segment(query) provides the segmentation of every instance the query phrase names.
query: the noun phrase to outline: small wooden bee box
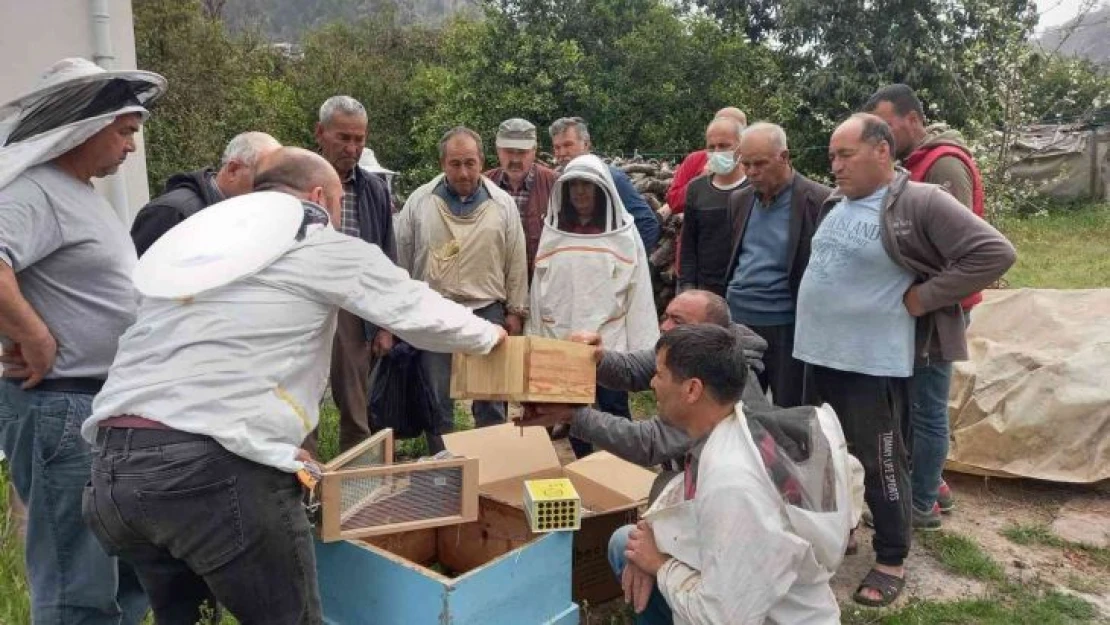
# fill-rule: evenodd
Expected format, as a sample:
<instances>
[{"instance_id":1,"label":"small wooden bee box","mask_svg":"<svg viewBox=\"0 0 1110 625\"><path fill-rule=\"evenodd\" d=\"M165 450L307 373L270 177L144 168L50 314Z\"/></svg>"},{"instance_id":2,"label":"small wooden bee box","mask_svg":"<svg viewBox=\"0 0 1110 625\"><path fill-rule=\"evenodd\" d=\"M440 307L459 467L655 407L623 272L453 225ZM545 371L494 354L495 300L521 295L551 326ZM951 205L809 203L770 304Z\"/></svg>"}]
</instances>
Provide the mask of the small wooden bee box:
<instances>
[{"instance_id":1,"label":"small wooden bee box","mask_svg":"<svg viewBox=\"0 0 1110 625\"><path fill-rule=\"evenodd\" d=\"M571 480L564 478L556 479L528 480L524 482L524 507L531 531L537 533L578 530L581 526L581 500Z\"/></svg>"},{"instance_id":2,"label":"small wooden bee box","mask_svg":"<svg viewBox=\"0 0 1110 625\"><path fill-rule=\"evenodd\" d=\"M453 358L450 395L454 399L497 401L590 404L594 403L596 390L596 365L593 359L594 347L579 343L539 337L513 337L508 338L488 355L455 354Z\"/></svg>"}]
</instances>

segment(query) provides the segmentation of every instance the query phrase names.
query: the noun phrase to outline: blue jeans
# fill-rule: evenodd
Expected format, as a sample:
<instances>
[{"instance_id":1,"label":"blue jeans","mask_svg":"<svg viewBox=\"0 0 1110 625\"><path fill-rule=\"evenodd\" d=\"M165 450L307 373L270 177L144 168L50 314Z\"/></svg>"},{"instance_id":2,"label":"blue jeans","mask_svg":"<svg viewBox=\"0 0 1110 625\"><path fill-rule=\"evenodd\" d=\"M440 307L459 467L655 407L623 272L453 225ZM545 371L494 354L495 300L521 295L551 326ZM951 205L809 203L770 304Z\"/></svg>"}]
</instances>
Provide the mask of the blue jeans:
<instances>
[{"instance_id":1,"label":"blue jeans","mask_svg":"<svg viewBox=\"0 0 1110 625\"><path fill-rule=\"evenodd\" d=\"M672 611L656 585L652 592L645 610L635 616L634 621L637 625L673 625ZM619 580L626 564L624 552L629 538L629 534L635 526L627 525L620 528L611 536L608 549L608 558L611 567Z\"/></svg>"},{"instance_id":2,"label":"blue jeans","mask_svg":"<svg viewBox=\"0 0 1110 625\"><path fill-rule=\"evenodd\" d=\"M943 469L949 449L949 430L948 401L952 370L952 363L940 361L926 366L916 367L911 382L911 408L910 412L911 488L913 505L918 511L929 512L936 502Z\"/></svg>"},{"instance_id":3,"label":"blue jeans","mask_svg":"<svg viewBox=\"0 0 1110 625\"><path fill-rule=\"evenodd\" d=\"M147 599L131 567L106 553L82 519L82 491L90 476L92 451L79 432L81 424L91 413L93 395L22 390L13 381L0 381L0 444L10 464L10 472L17 494L27 507L28 520L25 561L31 594L32 621L37 625L133 625L141 621L148 608Z\"/></svg>"}]
</instances>

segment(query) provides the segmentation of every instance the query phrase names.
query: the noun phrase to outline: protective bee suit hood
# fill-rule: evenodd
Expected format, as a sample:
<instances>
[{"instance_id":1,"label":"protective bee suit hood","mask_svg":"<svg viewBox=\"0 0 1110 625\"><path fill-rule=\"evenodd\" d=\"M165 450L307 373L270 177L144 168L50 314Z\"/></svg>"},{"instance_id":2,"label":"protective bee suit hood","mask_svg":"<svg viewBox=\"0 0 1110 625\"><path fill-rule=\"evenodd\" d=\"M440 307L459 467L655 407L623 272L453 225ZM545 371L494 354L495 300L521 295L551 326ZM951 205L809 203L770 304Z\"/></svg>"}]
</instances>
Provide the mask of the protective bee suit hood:
<instances>
[{"instance_id":1,"label":"protective bee suit hood","mask_svg":"<svg viewBox=\"0 0 1110 625\"><path fill-rule=\"evenodd\" d=\"M532 313L527 328L529 334L564 339L575 331L599 332L605 348L623 352L653 348L659 334L647 256L632 217L623 206L607 165L594 155L584 155L571 160L553 187L537 252L530 296ZM600 188L604 202L604 219L597 220L602 232L595 234L579 234L566 231L570 227L561 211L564 199L570 192L570 182L584 179Z\"/></svg>"}]
</instances>

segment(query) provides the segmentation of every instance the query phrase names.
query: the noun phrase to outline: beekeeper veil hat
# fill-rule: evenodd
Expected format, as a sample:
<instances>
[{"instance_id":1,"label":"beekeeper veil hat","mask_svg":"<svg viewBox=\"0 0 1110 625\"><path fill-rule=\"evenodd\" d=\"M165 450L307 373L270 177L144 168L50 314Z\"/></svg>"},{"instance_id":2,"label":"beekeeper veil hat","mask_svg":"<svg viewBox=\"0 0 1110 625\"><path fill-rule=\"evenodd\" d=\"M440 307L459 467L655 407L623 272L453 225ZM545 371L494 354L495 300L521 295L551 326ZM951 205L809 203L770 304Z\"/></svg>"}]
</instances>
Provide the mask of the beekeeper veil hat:
<instances>
[{"instance_id":1,"label":"beekeeper veil hat","mask_svg":"<svg viewBox=\"0 0 1110 625\"><path fill-rule=\"evenodd\" d=\"M60 60L44 72L33 90L0 106L0 188L4 187L30 167L49 161L73 149L113 122L120 114L138 113L147 118L149 105L166 91L167 84L163 77L154 73L135 70L108 71L85 59L75 57Z\"/></svg>"}]
</instances>

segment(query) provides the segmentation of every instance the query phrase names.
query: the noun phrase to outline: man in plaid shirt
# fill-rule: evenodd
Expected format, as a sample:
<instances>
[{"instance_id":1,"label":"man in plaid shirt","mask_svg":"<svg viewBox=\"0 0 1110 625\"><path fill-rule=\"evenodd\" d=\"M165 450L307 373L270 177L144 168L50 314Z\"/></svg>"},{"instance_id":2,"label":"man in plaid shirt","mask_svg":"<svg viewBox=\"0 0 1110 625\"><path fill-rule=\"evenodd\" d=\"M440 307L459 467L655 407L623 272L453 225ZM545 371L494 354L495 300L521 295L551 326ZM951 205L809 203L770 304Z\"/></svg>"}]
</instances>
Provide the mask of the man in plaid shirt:
<instances>
[{"instance_id":1,"label":"man in plaid shirt","mask_svg":"<svg viewBox=\"0 0 1110 625\"><path fill-rule=\"evenodd\" d=\"M339 95L328 99L320 108L315 137L321 155L332 164L342 182L344 192L340 223L335 226L341 232L379 246L389 259L396 262L391 203L388 185L379 175L370 173L357 165L366 143L368 119L364 106L349 96ZM346 450L364 440L370 433L367 399L370 373L376 360L391 348L393 339L389 333L345 311L340 311L332 352L331 375L332 394L340 413L340 449ZM316 436L314 431L304 447L314 452Z\"/></svg>"},{"instance_id":2,"label":"man in plaid shirt","mask_svg":"<svg viewBox=\"0 0 1110 625\"><path fill-rule=\"evenodd\" d=\"M500 167L485 172L485 176L510 194L514 199L519 210L525 234L529 282L534 268L534 261L550 194L557 176L555 171L536 163L537 135L535 126L526 120L518 118L512 118L501 123L495 140Z\"/></svg>"}]
</instances>

